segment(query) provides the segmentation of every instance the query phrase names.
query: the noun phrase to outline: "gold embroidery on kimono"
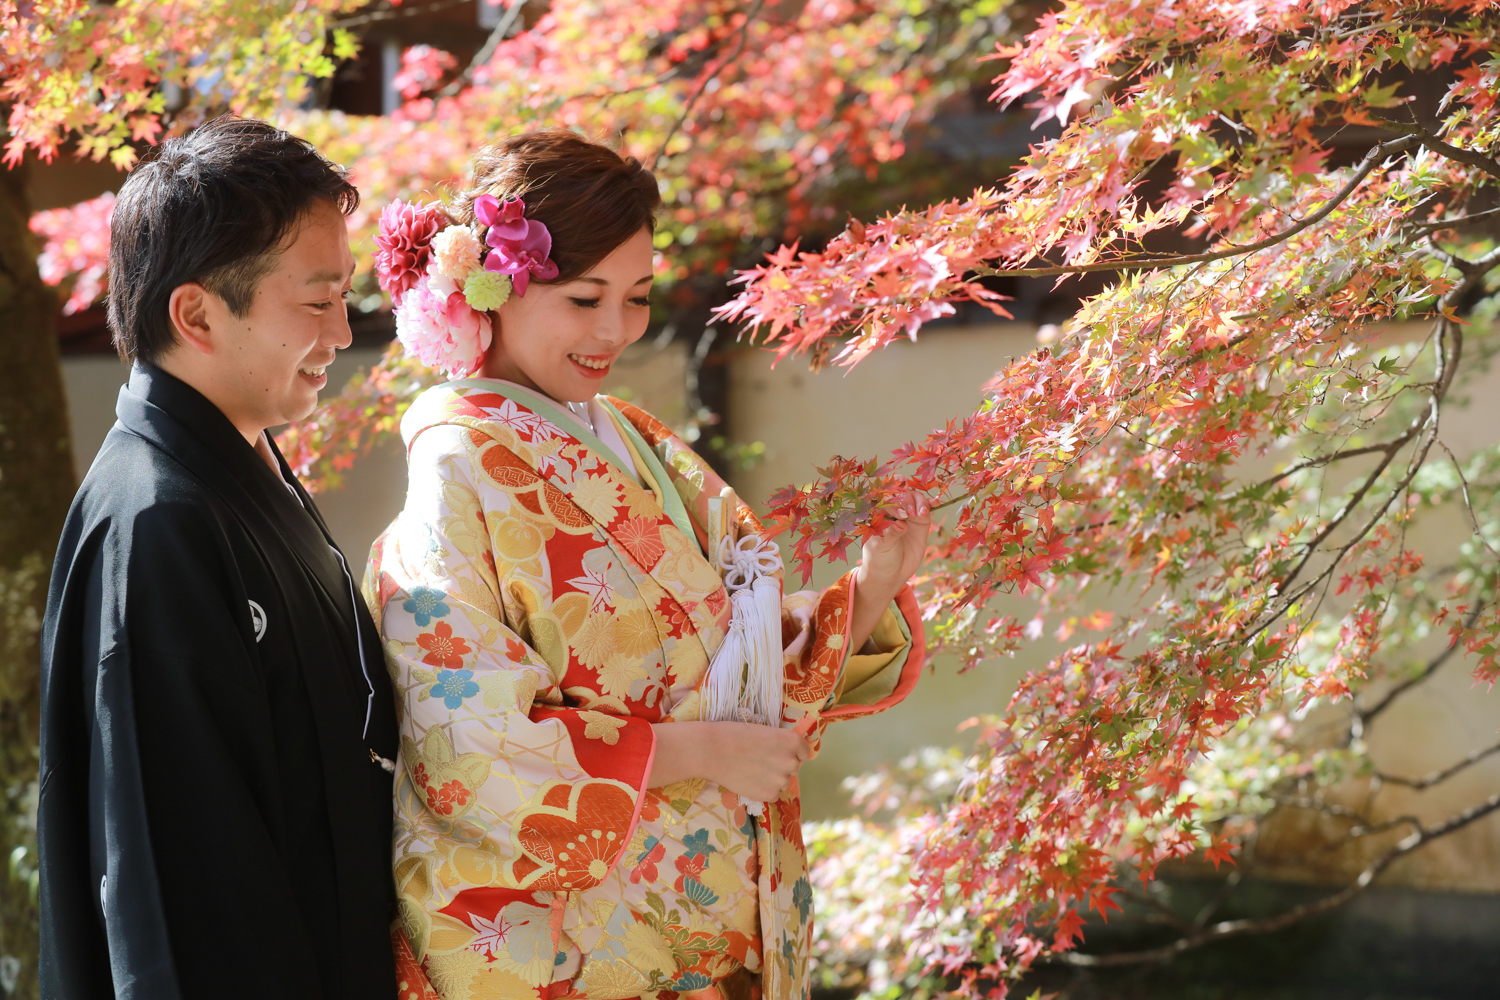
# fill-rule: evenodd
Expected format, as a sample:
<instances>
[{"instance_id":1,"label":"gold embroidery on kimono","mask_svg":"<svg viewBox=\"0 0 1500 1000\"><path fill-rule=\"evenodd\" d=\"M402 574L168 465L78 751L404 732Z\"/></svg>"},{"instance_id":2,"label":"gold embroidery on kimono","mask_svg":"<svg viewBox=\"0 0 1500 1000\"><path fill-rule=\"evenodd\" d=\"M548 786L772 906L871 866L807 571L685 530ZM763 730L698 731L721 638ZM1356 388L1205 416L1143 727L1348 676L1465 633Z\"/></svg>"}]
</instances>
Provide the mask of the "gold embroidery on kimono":
<instances>
[{"instance_id":1,"label":"gold embroidery on kimono","mask_svg":"<svg viewBox=\"0 0 1500 1000\"><path fill-rule=\"evenodd\" d=\"M394 857L400 904L398 947L403 998L593 998L714 996L712 985L742 968L760 975L767 1000L791 1000L806 994L812 914L796 787L753 817L735 793L700 778L648 791L656 723L698 719L699 688L730 623L730 605L718 573L703 554L722 482L688 446L644 411L605 398L641 480L624 473L605 446L542 401L491 380L451 382L424 392L401 423L410 459L406 508L372 549L365 588L383 635L402 732ZM905 697L920 672L923 638L914 600L906 589L877 631L888 650L877 656L849 657L845 641L854 586L852 572L821 593L783 594L784 722L816 743L827 720L879 712ZM732 513L741 532L762 530L748 507Z\"/></svg>"}]
</instances>

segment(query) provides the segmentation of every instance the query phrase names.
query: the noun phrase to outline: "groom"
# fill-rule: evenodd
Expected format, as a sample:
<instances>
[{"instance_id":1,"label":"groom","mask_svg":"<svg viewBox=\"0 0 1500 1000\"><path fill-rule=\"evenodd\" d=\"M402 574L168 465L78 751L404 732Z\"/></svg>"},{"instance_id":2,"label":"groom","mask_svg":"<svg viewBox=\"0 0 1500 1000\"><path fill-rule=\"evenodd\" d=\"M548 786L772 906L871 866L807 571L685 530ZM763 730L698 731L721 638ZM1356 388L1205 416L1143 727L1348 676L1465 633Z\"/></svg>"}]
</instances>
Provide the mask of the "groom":
<instances>
[{"instance_id":1,"label":"groom","mask_svg":"<svg viewBox=\"0 0 1500 1000\"><path fill-rule=\"evenodd\" d=\"M395 902L391 872L392 782L398 742L392 697L376 630L323 520L266 431L312 412L336 350L351 343L344 302L354 266L344 219L360 199L343 174L305 142L261 122L225 116L164 144L132 171L116 202L111 232L109 320L118 350L134 367L118 402L116 422L72 505L54 568L43 637L40 824L42 996L59 1000L218 998L388 998L397 995L389 929Z\"/></svg>"}]
</instances>

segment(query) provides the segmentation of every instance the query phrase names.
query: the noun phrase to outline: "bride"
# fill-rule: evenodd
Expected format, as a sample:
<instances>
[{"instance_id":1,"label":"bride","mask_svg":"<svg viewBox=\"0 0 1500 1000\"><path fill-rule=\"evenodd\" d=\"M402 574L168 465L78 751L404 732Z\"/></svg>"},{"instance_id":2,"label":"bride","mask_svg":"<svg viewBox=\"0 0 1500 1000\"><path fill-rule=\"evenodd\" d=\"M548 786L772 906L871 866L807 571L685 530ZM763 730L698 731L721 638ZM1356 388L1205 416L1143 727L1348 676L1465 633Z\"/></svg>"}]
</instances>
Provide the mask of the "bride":
<instances>
[{"instance_id":1,"label":"bride","mask_svg":"<svg viewBox=\"0 0 1500 1000\"><path fill-rule=\"evenodd\" d=\"M802 998L807 992L812 898L801 835L796 775L829 721L877 713L906 697L921 670L922 630L907 580L921 563L931 518L916 497L896 523L864 545L861 565L824 591L783 593L781 559L753 514L695 452L647 412L597 393L619 357L648 327L657 182L635 161L559 128L520 134L477 154L469 188L447 206L394 203L383 212L376 271L395 301L399 339L418 359L455 377L422 393L401 421L410 470L406 507L372 549L365 587L384 639L402 730L394 861L401 911L396 938L403 998Z\"/></svg>"}]
</instances>

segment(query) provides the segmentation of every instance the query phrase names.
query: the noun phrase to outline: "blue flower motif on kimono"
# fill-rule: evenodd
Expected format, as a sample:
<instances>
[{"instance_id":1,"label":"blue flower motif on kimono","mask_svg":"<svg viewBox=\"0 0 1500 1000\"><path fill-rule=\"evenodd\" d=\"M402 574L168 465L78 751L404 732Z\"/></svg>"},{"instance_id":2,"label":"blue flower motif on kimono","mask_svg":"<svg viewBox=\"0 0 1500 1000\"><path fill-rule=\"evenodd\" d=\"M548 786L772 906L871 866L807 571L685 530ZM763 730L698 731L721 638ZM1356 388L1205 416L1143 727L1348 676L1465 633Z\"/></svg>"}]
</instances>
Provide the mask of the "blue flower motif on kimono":
<instances>
[{"instance_id":1,"label":"blue flower motif on kimono","mask_svg":"<svg viewBox=\"0 0 1500 1000\"><path fill-rule=\"evenodd\" d=\"M433 617L441 618L449 614L452 609L444 602L445 592L417 585L411 592L411 596L403 605L403 610L413 615L415 623L420 627L425 628L429 626Z\"/></svg>"},{"instance_id":2,"label":"blue flower motif on kimono","mask_svg":"<svg viewBox=\"0 0 1500 1000\"><path fill-rule=\"evenodd\" d=\"M464 699L479 693L480 689L477 683L472 680L473 671L468 669L454 670L442 669L437 672L437 681L432 687L429 692L432 697L442 697L447 708L452 711L460 708Z\"/></svg>"},{"instance_id":3,"label":"blue flower motif on kimono","mask_svg":"<svg viewBox=\"0 0 1500 1000\"><path fill-rule=\"evenodd\" d=\"M682 843L688 854L701 854L705 855L716 852L716 847L709 842L709 832L707 828L701 828L695 832L684 837Z\"/></svg>"},{"instance_id":4,"label":"blue flower motif on kimono","mask_svg":"<svg viewBox=\"0 0 1500 1000\"><path fill-rule=\"evenodd\" d=\"M717 894L695 878L686 876L682 881L683 885L681 892L684 897L703 906L709 906L718 902L719 898Z\"/></svg>"},{"instance_id":5,"label":"blue flower motif on kimono","mask_svg":"<svg viewBox=\"0 0 1500 1000\"><path fill-rule=\"evenodd\" d=\"M800 914L802 922L806 923L810 914L812 903L812 894L810 884L807 878L804 876L797 879L793 887L793 901Z\"/></svg>"},{"instance_id":6,"label":"blue flower motif on kimono","mask_svg":"<svg viewBox=\"0 0 1500 1000\"><path fill-rule=\"evenodd\" d=\"M706 989L712 982L706 974L701 972L689 972L684 974L672 984L672 990L679 992L683 992Z\"/></svg>"}]
</instances>

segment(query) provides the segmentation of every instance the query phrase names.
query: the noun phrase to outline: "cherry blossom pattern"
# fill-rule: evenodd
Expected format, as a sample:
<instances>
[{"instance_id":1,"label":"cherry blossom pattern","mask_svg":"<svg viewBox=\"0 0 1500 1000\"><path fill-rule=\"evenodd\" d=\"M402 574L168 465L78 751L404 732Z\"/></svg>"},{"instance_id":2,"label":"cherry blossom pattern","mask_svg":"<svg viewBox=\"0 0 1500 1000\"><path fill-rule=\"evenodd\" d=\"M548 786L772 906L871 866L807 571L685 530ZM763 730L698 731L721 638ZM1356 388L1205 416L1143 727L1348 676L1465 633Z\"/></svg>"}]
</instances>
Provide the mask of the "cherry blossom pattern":
<instances>
[{"instance_id":1,"label":"cherry blossom pattern","mask_svg":"<svg viewBox=\"0 0 1500 1000\"><path fill-rule=\"evenodd\" d=\"M449 614L451 609L444 601L447 595L442 591L418 585L412 589L410 598L404 602L403 609L412 615L417 625L423 628L428 627L434 617L441 618Z\"/></svg>"},{"instance_id":2,"label":"cherry blossom pattern","mask_svg":"<svg viewBox=\"0 0 1500 1000\"><path fill-rule=\"evenodd\" d=\"M462 667L463 657L473 652L464 638L454 635L452 627L446 622L438 622L432 632L419 634L416 639L416 644L426 652L422 659L427 664L457 670Z\"/></svg>"}]
</instances>

